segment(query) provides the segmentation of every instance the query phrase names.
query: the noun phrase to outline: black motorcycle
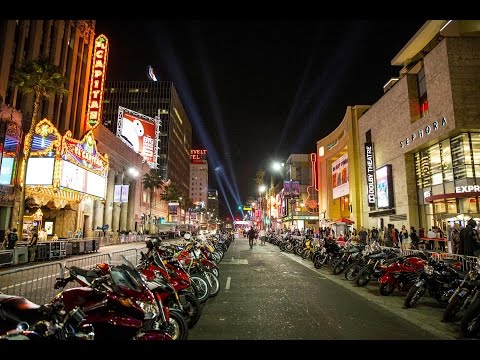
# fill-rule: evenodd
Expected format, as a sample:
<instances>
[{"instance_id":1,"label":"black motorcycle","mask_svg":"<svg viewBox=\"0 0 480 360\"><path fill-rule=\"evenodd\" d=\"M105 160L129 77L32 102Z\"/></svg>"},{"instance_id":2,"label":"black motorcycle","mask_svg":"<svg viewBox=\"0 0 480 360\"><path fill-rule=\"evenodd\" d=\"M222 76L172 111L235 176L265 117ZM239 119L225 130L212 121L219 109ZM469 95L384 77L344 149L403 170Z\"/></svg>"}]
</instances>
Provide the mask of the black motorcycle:
<instances>
[{"instance_id":1,"label":"black motorcycle","mask_svg":"<svg viewBox=\"0 0 480 360\"><path fill-rule=\"evenodd\" d=\"M428 263L424 266L424 270L420 273L414 285L412 286L407 295L404 302L404 305L407 309L413 307L424 294L427 289L431 297L435 299L441 304L446 305L461 281L461 275L457 269L460 269L461 263L454 261L437 261L433 259L429 259Z\"/></svg>"},{"instance_id":2,"label":"black motorcycle","mask_svg":"<svg viewBox=\"0 0 480 360\"><path fill-rule=\"evenodd\" d=\"M63 304L54 302L42 305L38 305L23 297L0 294L0 317L1 321L0 330L0 340L94 340L94 330L91 324L82 324L85 318L85 314L80 308L76 307L69 311L67 311Z\"/></svg>"},{"instance_id":3,"label":"black motorcycle","mask_svg":"<svg viewBox=\"0 0 480 360\"><path fill-rule=\"evenodd\" d=\"M477 266L477 268L468 272L462 281L453 294L449 299L447 307L443 314L443 322L449 322L454 320L456 313L462 312L469 307L471 303L475 302L476 298L479 296L480 282L480 267Z\"/></svg>"}]
</instances>

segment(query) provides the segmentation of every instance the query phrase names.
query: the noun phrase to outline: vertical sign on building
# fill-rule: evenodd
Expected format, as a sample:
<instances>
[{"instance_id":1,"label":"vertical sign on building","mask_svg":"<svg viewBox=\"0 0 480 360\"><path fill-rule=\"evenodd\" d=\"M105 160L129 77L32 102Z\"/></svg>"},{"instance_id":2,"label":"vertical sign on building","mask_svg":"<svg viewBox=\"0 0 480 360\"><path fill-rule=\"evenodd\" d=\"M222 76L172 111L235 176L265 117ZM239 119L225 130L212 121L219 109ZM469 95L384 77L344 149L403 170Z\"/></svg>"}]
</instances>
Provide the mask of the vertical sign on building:
<instances>
[{"instance_id":1,"label":"vertical sign on building","mask_svg":"<svg viewBox=\"0 0 480 360\"><path fill-rule=\"evenodd\" d=\"M367 198L369 206L374 207L376 203L376 192L374 178L375 171L374 158L373 144L370 142L366 142L365 145L366 172L367 188Z\"/></svg>"},{"instance_id":2,"label":"vertical sign on building","mask_svg":"<svg viewBox=\"0 0 480 360\"><path fill-rule=\"evenodd\" d=\"M96 127L100 124L103 99L104 88L106 69L108 54L108 40L105 35L102 34L97 37L95 41L94 48L90 86L87 116L87 129L92 129Z\"/></svg>"}]
</instances>

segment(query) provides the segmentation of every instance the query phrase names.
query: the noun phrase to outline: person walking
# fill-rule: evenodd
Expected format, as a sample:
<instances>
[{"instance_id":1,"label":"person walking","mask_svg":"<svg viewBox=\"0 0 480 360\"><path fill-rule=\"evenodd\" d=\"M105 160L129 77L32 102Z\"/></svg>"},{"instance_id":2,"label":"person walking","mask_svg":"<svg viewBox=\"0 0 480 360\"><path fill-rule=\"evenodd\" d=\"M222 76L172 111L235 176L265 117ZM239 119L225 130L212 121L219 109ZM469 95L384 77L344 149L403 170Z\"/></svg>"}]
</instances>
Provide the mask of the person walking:
<instances>
[{"instance_id":1,"label":"person walking","mask_svg":"<svg viewBox=\"0 0 480 360\"><path fill-rule=\"evenodd\" d=\"M460 231L460 240L459 249L458 253L462 255L472 256L476 256L480 255L480 245L477 232L475 228L477 224L475 220L469 219L465 228Z\"/></svg>"},{"instance_id":2,"label":"person walking","mask_svg":"<svg viewBox=\"0 0 480 360\"><path fill-rule=\"evenodd\" d=\"M18 241L17 230L16 228L13 228L8 237L7 249L14 249L17 241Z\"/></svg>"},{"instance_id":3,"label":"person walking","mask_svg":"<svg viewBox=\"0 0 480 360\"><path fill-rule=\"evenodd\" d=\"M31 240L28 245L29 248L30 262L33 262L35 259L37 245L38 239L38 235L36 229L35 229L32 231Z\"/></svg>"},{"instance_id":4,"label":"person walking","mask_svg":"<svg viewBox=\"0 0 480 360\"><path fill-rule=\"evenodd\" d=\"M458 254L460 242L460 231L461 231L459 223L455 223L451 233L451 243L452 253L454 254Z\"/></svg>"},{"instance_id":5,"label":"person walking","mask_svg":"<svg viewBox=\"0 0 480 360\"><path fill-rule=\"evenodd\" d=\"M409 235L408 230L407 230L405 225L402 225L402 228L400 232L400 237L402 246L400 247L403 249L407 249L407 248L409 241L408 242Z\"/></svg>"},{"instance_id":6,"label":"person walking","mask_svg":"<svg viewBox=\"0 0 480 360\"><path fill-rule=\"evenodd\" d=\"M260 242L261 240L261 245L265 245L266 239L266 233L265 229L261 229L259 232Z\"/></svg>"},{"instance_id":7,"label":"person walking","mask_svg":"<svg viewBox=\"0 0 480 360\"><path fill-rule=\"evenodd\" d=\"M253 244L255 236L255 231L253 227L253 226L248 230L247 235L249 242L250 249L253 249Z\"/></svg>"}]
</instances>

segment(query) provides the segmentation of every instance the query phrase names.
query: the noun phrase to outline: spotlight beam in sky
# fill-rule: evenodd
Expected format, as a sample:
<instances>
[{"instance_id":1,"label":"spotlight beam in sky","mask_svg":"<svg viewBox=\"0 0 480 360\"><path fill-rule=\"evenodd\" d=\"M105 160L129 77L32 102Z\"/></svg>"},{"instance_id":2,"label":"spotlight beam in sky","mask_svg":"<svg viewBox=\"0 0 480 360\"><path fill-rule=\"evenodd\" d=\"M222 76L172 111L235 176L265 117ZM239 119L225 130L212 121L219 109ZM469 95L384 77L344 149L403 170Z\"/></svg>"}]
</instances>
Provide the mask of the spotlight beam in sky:
<instances>
[{"instance_id":1,"label":"spotlight beam in sky","mask_svg":"<svg viewBox=\"0 0 480 360\"><path fill-rule=\"evenodd\" d=\"M191 121L192 126L197 133L201 141L209 151L207 153L207 157L211 160L211 164L215 167L220 163L215 147L203 125L204 123L193 97L191 89L183 71L179 67L179 62L172 48L170 38L166 34L160 23L151 30L156 34L155 40L160 44L158 46L160 58L164 60L167 73L169 73L171 78L177 89ZM232 196L236 201L237 203L241 203L238 195L233 192L230 187L226 187L232 192Z\"/></svg>"},{"instance_id":2,"label":"spotlight beam in sky","mask_svg":"<svg viewBox=\"0 0 480 360\"><path fill-rule=\"evenodd\" d=\"M221 110L219 105L217 93L214 88L213 80L211 74L213 74L209 65L208 59L201 42L202 40L201 36L197 36L202 31L198 28L192 28L193 32L194 42L200 61L199 62L202 68L202 73L204 76L205 82L207 89L208 97L213 113L213 118L216 124L221 144L226 152L230 153L230 148L229 144L226 140L227 138L224 126L223 126ZM232 164L229 158L227 158L226 162L232 184L238 199L239 197L239 191Z\"/></svg>"},{"instance_id":3,"label":"spotlight beam in sky","mask_svg":"<svg viewBox=\"0 0 480 360\"><path fill-rule=\"evenodd\" d=\"M335 90L339 87L337 80L333 81L331 78L339 79L339 73L346 71L347 60L344 59L349 59L354 56L355 52L361 44L361 37L365 29L363 22L355 22L349 32L338 43L328 62L323 68L321 72L312 83L308 92L303 85L310 69L313 58L310 58L310 62L307 65L301 84L301 86L295 97L295 102L292 108L295 111L290 111L277 146L277 149L284 144L286 135L290 132L292 125L297 124L302 118L307 107L312 104L316 99L321 98L321 109L325 108L332 97L338 93L332 90L332 86ZM304 126L300 127L302 134L307 134L313 130L313 125L320 118L312 119L309 122L301 121ZM305 140L305 135L300 136L296 136L296 144ZM326 101L323 96L319 96L324 92L328 94ZM314 113L319 115L318 104ZM301 97L297 94L303 93ZM294 146L294 148L301 147L301 146ZM342 82L346 78L342 77ZM340 65L341 71L338 70ZM300 104L297 103L300 99Z\"/></svg>"}]
</instances>

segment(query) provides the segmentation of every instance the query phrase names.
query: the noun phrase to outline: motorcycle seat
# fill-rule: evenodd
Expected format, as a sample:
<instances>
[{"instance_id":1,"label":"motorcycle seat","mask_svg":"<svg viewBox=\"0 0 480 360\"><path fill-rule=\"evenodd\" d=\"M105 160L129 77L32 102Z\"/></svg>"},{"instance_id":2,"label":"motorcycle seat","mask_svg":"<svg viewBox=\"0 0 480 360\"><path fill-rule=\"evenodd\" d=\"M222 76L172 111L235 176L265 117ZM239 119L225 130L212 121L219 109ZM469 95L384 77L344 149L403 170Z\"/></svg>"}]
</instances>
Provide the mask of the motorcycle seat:
<instances>
[{"instance_id":1,"label":"motorcycle seat","mask_svg":"<svg viewBox=\"0 0 480 360\"><path fill-rule=\"evenodd\" d=\"M95 279L99 277L99 274L91 270L87 270L74 266L73 266L69 268L69 271L77 274L86 278L89 283L90 283Z\"/></svg>"},{"instance_id":2,"label":"motorcycle seat","mask_svg":"<svg viewBox=\"0 0 480 360\"><path fill-rule=\"evenodd\" d=\"M43 318L43 308L39 305L32 302L22 297L2 294L0 297L0 320L6 320L18 322L24 321L30 324L38 321Z\"/></svg>"}]
</instances>

